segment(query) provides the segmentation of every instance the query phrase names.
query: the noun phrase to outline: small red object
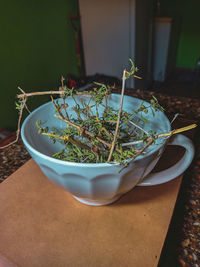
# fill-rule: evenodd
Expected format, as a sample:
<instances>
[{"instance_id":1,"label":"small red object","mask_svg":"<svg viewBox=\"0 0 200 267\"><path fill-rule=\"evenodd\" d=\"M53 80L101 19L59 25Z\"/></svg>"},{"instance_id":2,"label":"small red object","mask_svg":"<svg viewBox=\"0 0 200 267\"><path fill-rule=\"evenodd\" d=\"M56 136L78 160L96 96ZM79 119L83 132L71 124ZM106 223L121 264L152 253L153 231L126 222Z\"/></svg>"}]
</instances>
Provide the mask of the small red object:
<instances>
[{"instance_id":1,"label":"small red object","mask_svg":"<svg viewBox=\"0 0 200 267\"><path fill-rule=\"evenodd\" d=\"M76 81L70 78L69 81L69 87L72 88L77 88L77 85Z\"/></svg>"}]
</instances>

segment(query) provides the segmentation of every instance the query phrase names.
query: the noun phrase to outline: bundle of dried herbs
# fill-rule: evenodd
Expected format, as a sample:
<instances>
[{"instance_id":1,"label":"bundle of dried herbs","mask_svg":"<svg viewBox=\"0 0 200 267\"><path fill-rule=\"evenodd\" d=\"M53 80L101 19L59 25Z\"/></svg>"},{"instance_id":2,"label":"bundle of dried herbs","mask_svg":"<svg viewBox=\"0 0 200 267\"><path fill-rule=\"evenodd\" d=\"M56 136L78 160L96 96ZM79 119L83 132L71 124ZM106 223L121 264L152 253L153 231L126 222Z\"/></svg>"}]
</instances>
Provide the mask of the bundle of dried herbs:
<instances>
[{"instance_id":1,"label":"bundle of dried herbs","mask_svg":"<svg viewBox=\"0 0 200 267\"><path fill-rule=\"evenodd\" d=\"M46 136L51 139L53 143L60 142L63 148L52 156L55 158L67 161L86 163L93 163L116 162L126 166L155 142L156 139L167 136L196 127L196 125L192 125L167 133L159 134L153 129L146 131L144 125L148 123L145 114L150 113L153 117L157 111L164 111L154 96L148 105L143 102L134 112L129 113L123 109L123 103L125 87L125 81L131 77L140 78L134 74L137 71L132 60L130 60L131 66L130 71L124 70L122 80L122 89L121 93L120 106L116 109L108 105L108 97L112 91L112 87L99 83L95 83L95 88L91 91L81 92L68 88L64 84L64 78L61 79L62 86L59 89L59 91L53 91L26 93L20 88L21 94L17 96L19 100L16 104L16 107L19 111L19 117L17 135L17 139L20 131L20 124L24 108L28 109L26 103L29 96L50 94L52 102L55 108L55 112L54 116L59 120L63 121L67 125L62 129L50 129L41 121L37 121L38 133ZM68 99L73 100L73 107L68 106ZM52 95L59 95L61 99L54 99ZM71 108L75 115L71 116ZM77 94L79 97L79 101L77 101Z\"/></svg>"},{"instance_id":2,"label":"bundle of dried herbs","mask_svg":"<svg viewBox=\"0 0 200 267\"><path fill-rule=\"evenodd\" d=\"M51 98L55 109L55 117L65 122L67 127L61 130L55 129L51 130L47 127L43 126L43 122L39 121L36 123L39 129L39 133L48 136L54 142L60 142L63 146L62 150L53 155L53 157L67 161L82 162L107 162L112 161L122 163L129 159L134 157L137 152L133 145L127 149L126 143L133 141L144 143L148 141L149 137L155 139L155 134L157 133L151 131L147 132L139 126L140 122L148 123L143 114L150 112L154 115L157 110L161 109L156 99L152 99L151 103L148 107L142 103L138 109L131 113L121 110L121 118L117 133L117 137L115 141L112 156L111 151L119 115L119 111L110 106L107 105L108 89L105 85L98 84L99 87L90 92L87 101L81 100L79 104L75 97L77 92L71 89L65 88L66 93L64 97L65 104L60 104L62 103ZM71 111L67 104L68 97L72 98L74 102L74 106L72 108L75 112L76 116L71 116ZM138 126L134 122L137 119Z\"/></svg>"}]
</instances>

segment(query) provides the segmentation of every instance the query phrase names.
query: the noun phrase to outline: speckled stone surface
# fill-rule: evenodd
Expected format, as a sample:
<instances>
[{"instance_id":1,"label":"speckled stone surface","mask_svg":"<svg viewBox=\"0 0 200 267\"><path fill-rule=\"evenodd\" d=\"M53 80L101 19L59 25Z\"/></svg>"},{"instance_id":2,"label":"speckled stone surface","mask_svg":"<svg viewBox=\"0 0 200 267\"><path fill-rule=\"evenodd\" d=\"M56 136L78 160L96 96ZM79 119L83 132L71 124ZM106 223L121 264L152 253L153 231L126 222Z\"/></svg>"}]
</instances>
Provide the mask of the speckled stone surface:
<instances>
[{"instance_id":1,"label":"speckled stone surface","mask_svg":"<svg viewBox=\"0 0 200 267\"><path fill-rule=\"evenodd\" d=\"M195 267L200 266L200 151L199 147L200 143L200 139L199 128L197 128L194 138L194 140L196 151L196 155L190 167L186 172L184 176L183 181L172 220L160 260L159 266L184 266L188 267L193 266ZM136 90L132 89L127 89L126 94L143 99L147 101L151 99L153 95L158 99L160 104L165 108L165 112L168 117L172 118L174 114L179 113L179 117L191 120L194 122L198 123L200 119L200 99L171 96L166 95L149 91ZM3 150L0 150L0 183L26 162L30 158L20 139L19 142Z\"/></svg>"},{"instance_id":2,"label":"speckled stone surface","mask_svg":"<svg viewBox=\"0 0 200 267\"><path fill-rule=\"evenodd\" d=\"M0 163L1 161L0 168L0 183L15 171L27 161L30 157L23 144L21 140L19 140L19 141L11 146L8 147L3 150L0 150Z\"/></svg>"}]
</instances>

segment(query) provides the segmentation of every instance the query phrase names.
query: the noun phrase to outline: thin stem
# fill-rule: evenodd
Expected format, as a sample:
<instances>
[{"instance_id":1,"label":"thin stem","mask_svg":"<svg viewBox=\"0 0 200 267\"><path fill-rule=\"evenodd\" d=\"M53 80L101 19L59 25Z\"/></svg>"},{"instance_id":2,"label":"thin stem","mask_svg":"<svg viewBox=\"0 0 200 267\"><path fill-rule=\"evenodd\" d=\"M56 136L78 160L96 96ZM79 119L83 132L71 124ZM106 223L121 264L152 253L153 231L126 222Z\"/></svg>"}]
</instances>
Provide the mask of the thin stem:
<instances>
[{"instance_id":1,"label":"thin stem","mask_svg":"<svg viewBox=\"0 0 200 267\"><path fill-rule=\"evenodd\" d=\"M51 94L51 99L54 106L59 115L64 119L64 117L58 106L56 104Z\"/></svg>"},{"instance_id":2,"label":"thin stem","mask_svg":"<svg viewBox=\"0 0 200 267\"><path fill-rule=\"evenodd\" d=\"M139 129L145 133L149 136L149 133L138 125L131 121L128 122L130 123L135 126L135 127Z\"/></svg>"},{"instance_id":3,"label":"thin stem","mask_svg":"<svg viewBox=\"0 0 200 267\"><path fill-rule=\"evenodd\" d=\"M125 143L122 144L122 147L125 146L135 145L145 142L142 140L138 140L136 141Z\"/></svg>"},{"instance_id":4,"label":"thin stem","mask_svg":"<svg viewBox=\"0 0 200 267\"><path fill-rule=\"evenodd\" d=\"M119 169L119 173L123 170L131 163L140 155L150 146L152 145L155 140L156 139L150 139L147 143L142 149L137 152L131 160L130 162L126 163L126 165L124 165L124 166L120 171Z\"/></svg>"},{"instance_id":5,"label":"thin stem","mask_svg":"<svg viewBox=\"0 0 200 267\"><path fill-rule=\"evenodd\" d=\"M88 109L90 109L93 116L93 113L89 105L92 99L92 97L90 97L90 98L85 109L87 113L87 117L88 115Z\"/></svg>"},{"instance_id":6,"label":"thin stem","mask_svg":"<svg viewBox=\"0 0 200 267\"><path fill-rule=\"evenodd\" d=\"M171 131L167 133L165 133L158 135L157 139L158 138L159 138L173 135L179 133L193 129L197 127L197 124L191 124L191 125L177 129Z\"/></svg>"},{"instance_id":7,"label":"thin stem","mask_svg":"<svg viewBox=\"0 0 200 267\"><path fill-rule=\"evenodd\" d=\"M20 133L20 129L21 121L23 113L24 108L26 105L26 98L23 99L23 104L20 110L20 114L19 115L17 128L16 135L16 139L10 143L4 146L0 147L0 149L4 149L10 146L11 145L12 145L17 142L18 142Z\"/></svg>"},{"instance_id":8,"label":"thin stem","mask_svg":"<svg viewBox=\"0 0 200 267\"><path fill-rule=\"evenodd\" d=\"M71 126L77 129L78 131L82 132L85 130L81 129L81 127L73 123L62 116L59 116L55 114L54 117L59 119L65 122Z\"/></svg>"},{"instance_id":9,"label":"thin stem","mask_svg":"<svg viewBox=\"0 0 200 267\"><path fill-rule=\"evenodd\" d=\"M50 91L38 92L34 92L21 94L16 97L21 98L28 97L32 96L45 95L56 95L54 94L60 95L64 93L65 92L61 90L59 91Z\"/></svg>"},{"instance_id":10,"label":"thin stem","mask_svg":"<svg viewBox=\"0 0 200 267\"><path fill-rule=\"evenodd\" d=\"M82 120L82 119L76 107L73 107L73 109L77 115L78 118L81 122Z\"/></svg>"},{"instance_id":11,"label":"thin stem","mask_svg":"<svg viewBox=\"0 0 200 267\"><path fill-rule=\"evenodd\" d=\"M28 112L31 113L26 104L26 100L25 102L25 107ZM24 90L19 87L17 88L24 94L25 93ZM26 98L26 97L24 99L28 100Z\"/></svg>"},{"instance_id":12,"label":"thin stem","mask_svg":"<svg viewBox=\"0 0 200 267\"><path fill-rule=\"evenodd\" d=\"M94 114L90 106L88 106L87 111L88 109L91 113L93 117Z\"/></svg>"},{"instance_id":13,"label":"thin stem","mask_svg":"<svg viewBox=\"0 0 200 267\"><path fill-rule=\"evenodd\" d=\"M85 144L82 143L78 141L71 137L64 135L66 136L61 136L50 133L42 133L42 134L50 137L55 138L66 141L68 141L84 149L87 149L88 150L97 156L99 154L95 151L90 147Z\"/></svg>"},{"instance_id":14,"label":"thin stem","mask_svg":"<svg viewBox=\"0 0 200 267\"><path fill-rule=\"evenodd\" d=\"M107 136L111 139L113 138L112 134L104 127L102 127L101 130L104 131Z\"/></svg>"},{"instance_id":15,"label":"thin stem","mask_svg":"<svg viewBox=\"0 0 200 267\"><path fill-rule=\"evenodd\" d=\"M69 120L68 112L67 114L66 107L67 109L68 105L67 106L65 100L66 96L64 95L62 95L63 103L63 107L65 114L65 115ZM64 91L64 81L65 79L62 75L61 80L61 91Z\"/></svg>"},{"instance_id":16,"label":"thin stem","mask_svg":"<svg viewBox=\"0 0 200 267\"><path fill-rule=\"evenodd\" d=\"M174 122L179 115L179 113L176 113L170 123L171 124Z\"/></svg>"},{"instance_id":17,"label":"thin stem","mask_svg":"<svg viewBox=\"0 0 200 267\"><path fill-rule=\"evenodd\" d=\"M61 95L65 93L65 91L61 90L59 91L50 91L38 92L24 93L17 96L19 98L23 98L32 96L45 95L53 95L58 94L56 95ZM76 90L75 94L80 95L91 95L91 93L89 92L77 92Z\"/></svg>"},{"instance_id":18,"label":"thin stem","mask_svg":"<svg viewBox=\"0 0 200 267\"><path fill-rule=\"evenodd\" d=\"M108 106L108 96L106 91L105 98L105 108L103 113L103 117L104 119L106 115L106 111Z\"/></svg>"},{"instance_id":19,"label":"thin stem","mask_svg":"<svg viewBox=\"0 0 200 267\"><path fill-rule=\"evenodd\" d=\"M122 89L121 94L120 107L118 113L118 118L115 131L113 140L109 155L108 160L107 158L107 162L110 162L112 157L113 152L115 147L115 145L117 138L119 128L121 117L122 108L123 104L124 95L125 87L125 78L126 70L124 70L122 80Z\"/></svg>"},{"instance_id":20,"label":"thin stem","mask_svg":"<svg viewBox=\"0 0 200 267\"><path fill-rule=\"evenodd\" d=\"M136 116L137 120L137 124L136 122L137 126L141 120L141 119ZM133 127L135 128L131 131L134 133L134 131L137 135L139 133L136 132L136 128L138 127Z\"/></svg>"},{"instance_id":21,"label":"thin stem","mask_svg":"<svg viewBox=\"0 0 200 267\"><path fill-rule=\"evenodd\" d=\"M61 85L63 91L64 89L64 83L65 79L62 75L61 80Z\"/></svg>"}]
</instances>

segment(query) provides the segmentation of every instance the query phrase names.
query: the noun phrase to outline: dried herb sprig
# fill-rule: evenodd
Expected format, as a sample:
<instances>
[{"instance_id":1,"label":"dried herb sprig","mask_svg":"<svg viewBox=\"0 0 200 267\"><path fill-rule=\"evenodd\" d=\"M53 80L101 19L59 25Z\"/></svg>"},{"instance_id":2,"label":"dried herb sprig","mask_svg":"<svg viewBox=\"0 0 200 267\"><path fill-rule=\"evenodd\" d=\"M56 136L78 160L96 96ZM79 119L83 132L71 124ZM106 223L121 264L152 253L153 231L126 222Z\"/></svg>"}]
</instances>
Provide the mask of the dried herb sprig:
<instances>
[{"instance_id":1,"label":"dried herb sprig","mask_svg":"<svg viewBox=\"0 0 200 267\"><path fill-rule=\"evenodd\" d=\"M117 123L116 126L113 140L109 155L107 162L110 162L111 160L114 149L116 142L119 129L119 125L121 120L121 116L123 103L125 87L126 71L125 69L123 73L122 84L122 89L121 94L120 105L118 113Z\"/></svg>"}]
</instances>

